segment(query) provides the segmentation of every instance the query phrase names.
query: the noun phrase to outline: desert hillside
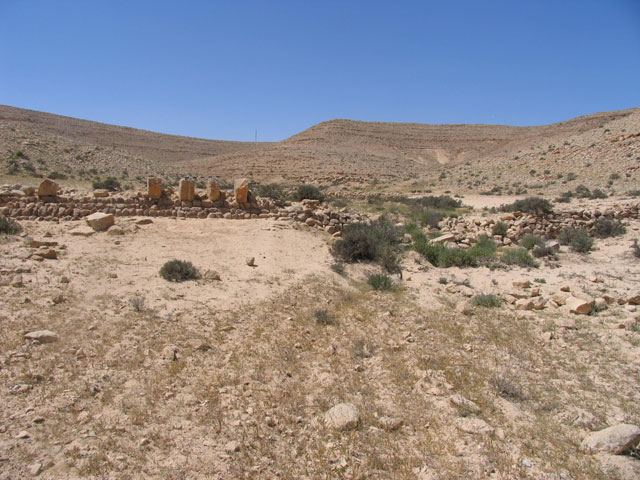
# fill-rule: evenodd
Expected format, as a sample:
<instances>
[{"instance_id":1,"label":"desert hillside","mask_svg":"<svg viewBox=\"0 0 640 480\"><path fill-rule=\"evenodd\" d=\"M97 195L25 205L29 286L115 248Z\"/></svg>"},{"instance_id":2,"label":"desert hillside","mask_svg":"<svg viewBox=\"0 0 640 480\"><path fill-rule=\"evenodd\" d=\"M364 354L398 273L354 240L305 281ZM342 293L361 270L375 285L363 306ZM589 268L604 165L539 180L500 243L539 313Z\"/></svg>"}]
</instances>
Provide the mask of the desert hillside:
<instances>
[{"instance_id":1,"label":"desert hillside","mask_svg":"<svg viewBox=\"0 0 640 480\"><path fill-rule=\"evenodd\" d=\"M355 190L375 180L376 191L444 189L500 193L561 191L583 183L592 188L633 190L637 188L640 151L640 109L598 113L550 125L527 127L492 125L436 125L333 120L321 123L280 142L270 143L248 143L198 139L162 134L3 106L0 110L0 156L7 172L16 175L47 175L53 172L70 178L87 179L102 175L112 175L138 185L146 175L159 174L174 180L183 175L229 179L245 175L256 181L289 183L311 182L330 187L336 193Z\"/></svg>"}]
</instances>

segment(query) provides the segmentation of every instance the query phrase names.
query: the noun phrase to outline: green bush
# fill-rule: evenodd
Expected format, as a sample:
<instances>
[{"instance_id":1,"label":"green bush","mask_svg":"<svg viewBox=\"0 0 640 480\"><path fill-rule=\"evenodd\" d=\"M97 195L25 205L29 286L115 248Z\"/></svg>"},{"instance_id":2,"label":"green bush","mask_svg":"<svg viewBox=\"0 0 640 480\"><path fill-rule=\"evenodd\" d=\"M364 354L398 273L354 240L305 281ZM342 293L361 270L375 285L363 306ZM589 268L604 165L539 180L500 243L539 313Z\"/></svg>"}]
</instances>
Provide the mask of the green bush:
<instances>
[{"instance_id":1,"label":"green bush","mask_svg":"<svg viewBox=\"0 0 640 480\"><path fill-rule=\"evenodd\" d=\"M93 189L105 189L111 191L115 191L121 188L121 185L119 181L113 177L107 177L105 180L95 179L92 184Z\"/></svg>"},{"instance_id":2,"label":"green bush","mask_svg":"<svg viewBox=\"0 0 640 480\"><path fill-rule=\"evenodd\" d=\"M22 229L21 225L16 221L10 218L0 215L0 233L3 234L14 235L20 233Z\"/></svg>"},{"instance_id":3,"label":"green bush","mask_svg":"<svg viewBox=\"0 0 640 480\"><path fill-rule=\"evenodd\" d=\"M492 231L493 235L497 235L502 236L506 235L509 227L507 223L503 222L500 221L493 225Z\"/></svg>"},{"instance_id":4,"label":"green bush","mask_svg":"<svg viewBox=\"0 0 640 480\"><path fill-rule=\"evenodd\" d=\"M510 212L514 212L519 211L527 213L534 213L538 214L545 213L552 213L553 209L553 204L548 200L538 197L528 197L528 198L517 200L511 204L502 205L500 208L501 211Z\"/></svg>"},{"instance_id":5,"label":"green bush","mask_svg":"<svg viewBox=\"0 0 640 480\"><path fill-rule=\"evenodd\" d=\"M561 244L570 246L572 250L581 253L586 253L590 251L593 245L594 241L588 234L588 232L584 229L578 229L567 227L558 235L558 240Z\"/></svg>"},{"instance_id":6,"label":"green bush","mask_svg":"<svg viewBox=\"0 0 640 480\"><path fill-rule=\"evenodd\" d=\"M475 295L472 299L472 305L476 306L488 308L492 308L499 307L501 303L500 298L495 295L491 294L481 294Z\"/></svg>"},{"instance_id":7,"label":"green bush","mask_svg":"<svg viewBox=\"0 0 640 480\"><path fill-rule=\"evenodd\" d=\"M477 266L479 262L485 261L495 256L497 247L495 241L483 235L476 244L468 249L450 248L440 244L433 244L429 240L421 231L413 235L414 239L414 249L426 258L432 264L437 267L444 268L448 268L453 266L462 267L472 267Z\"/></svg>"},{"instance_id":8,"label":"green bush","mask_svg":"<svg viewBox=\"0 0 640 480\"><path fill-rule=\"evenodd\" d=\"M517 265L523 267L531 267L536 268L540 265L535 260L530 254L526 248L518 247L513 247L506 250L502 253L501 258L502 262L508 265Z\"/></svg>"},{"instance_id":9,"label":"green bush","mask_svg":"<svg viewBox=\"0 0 640 480\"><path fill-rule=\"evenodd\" d=\"M159 272L160 276L166 280L176 282L180 282L188 280L192 280L200 278L200 275L197 269L191 262L173 259L175 260L168 261L163 265Z\"/></svg>"},{"instance_id":10,"label":"green bush","mask_svg":"<svg viewBox=\"0 0 640 480\"><path fill-rule=\"evenodd\" d=\"M387 217L381 216L380 218L369 223L355 223L347 225L342 232L342 238L334 244L331 251L334 256L345 262L351 263L361 261L375 261L380 263L389 271L394 271L398 269L396 250L401 238L401 233Z\"/></svg>"},{"instance_id":11,"label":"green bush","mask_svg":"<svg viewBox=\"0 0 640 480\"><path fill-rule=\"evenodd\" d=\"M323 193L315 185L304 184L299 186L293 195L294 200L301 201L306 199L323 201L325 197Z\"/></svg>"},{"instance_id":12,"label":"green bush","mask_svg":"<svg viewBox=\"0 0 640 480\"><path fill-rule=\"evenodd\" d=\"M326 310L317 310L313 312L317 324L323 326L336 325L336 320L334 316Z\"/></svg>"},{"instance_id":13,"label":"green bush","mask_svg":"<svg viewBox=\"0 0 640 480\"><path fill-rule=\"evenodd\" d=\"M259 184L254 186L254 190L257 196L268 198L274 201L278 202L285 201L286 195L282 186L282 185L275 183L266 184L265 185Z\"/></svg>"},{"instance_id":14,"label":"green bush","mask_svg":"<svg viewBox=\"0 0 640 480\"><path fill-rule=\"evenodd\" d=\"M422 226L428 226L432 228L438 228L439 222L443 220L445 216L441 211L428 208L424 208L418 215L419 220Z\"/></svg>"},{"instance_id":15,"label":"green bush","mask_svg":"<svg viewBox=\"0 0 640 480\"><path fill-rule=\"evenodd\" d=\"M632 246L632 250L633 254L636 258L640 258L640 245L637 239L634 239Z\"/></svg>"},{"instance_id":16,"label":"green bush","mask_svg":"<svg viewBox=\"0 0 640 480\"><path fill-rule=\"evenodd\" d=\"M602 217L599 217L596 221L593 226L593 233L596 237L601 238L607 238L622 235L626 232L625 226L619 221L614 220Z\"/></svg>"},{"instance_id":17,"label":"green bush","mask_svg":"<svg viewBox=\"0 0 640 480\"><path fill-rule=\"evenodd\" d=\"M545 244L545 240L538 235L532 234L527 234L519 241L519 246L528 249L526 250L531 250L537 247L543 247Z\"/></svg>"},{"instance_id":18,"label":"green bush","mask_svg":"<svg viewBox=\"0 0 640 480\"><path fill-rule=\"evenodd\" d=\"M597 189L593 190L591 195L590 198L593 199L604 199L608 197L608 196L605 192L600 189Z\"/></svg>"},{"instance_id":19,"label":"green bush","mask_svg":"<svg viewBox=\"0 0 640 480\"><path fill-rule=\"evenodd\" d=\"M393 285L392 279L388 276L384 274L373 274L368 277L367 282L374 290L383 291L387 291L392 289Z\"/></svg>"}]
</instances>

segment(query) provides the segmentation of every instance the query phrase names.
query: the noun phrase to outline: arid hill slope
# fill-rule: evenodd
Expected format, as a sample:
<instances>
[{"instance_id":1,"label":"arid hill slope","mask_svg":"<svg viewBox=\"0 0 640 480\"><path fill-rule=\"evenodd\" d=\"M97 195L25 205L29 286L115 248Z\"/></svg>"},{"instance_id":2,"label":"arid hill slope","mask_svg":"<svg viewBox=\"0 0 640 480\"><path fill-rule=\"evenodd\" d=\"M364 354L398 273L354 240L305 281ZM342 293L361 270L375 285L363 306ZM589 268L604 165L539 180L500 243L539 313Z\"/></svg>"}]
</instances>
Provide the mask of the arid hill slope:
<instances>
[{"instance_id":1,"label":"arid hill slope","mask_svg":"<svg viewBox=\"0 0 640 480\"><path fill-rule=\"evenodd\" d=\"M600 185L612 171L633 182L640 154L640 139L633 135L640 132L640 109L598 113L550 125L530 127L515 127L496 125L436 125L333 120L321 123L283 141L274 143L250 143L208 140L162 134L4 106L0 106L0 158L10 168L46 175L54 170L83 178L98 175L121 175L124 170L129 178L154 174L175 177L180 175L215 176L230 179L236 176L248 176L257 181L280 181L285 183L314 182L327 185L349 185L367 183L375 179L384 188L404 182L434 187L453 187L476 190L498 185L507 190L515 183L523 184L530 180L531 170L552 172L554 179L575 169ZM16 152L22 152L27 158L13 158Z\"/></svg>"}]
</instances>

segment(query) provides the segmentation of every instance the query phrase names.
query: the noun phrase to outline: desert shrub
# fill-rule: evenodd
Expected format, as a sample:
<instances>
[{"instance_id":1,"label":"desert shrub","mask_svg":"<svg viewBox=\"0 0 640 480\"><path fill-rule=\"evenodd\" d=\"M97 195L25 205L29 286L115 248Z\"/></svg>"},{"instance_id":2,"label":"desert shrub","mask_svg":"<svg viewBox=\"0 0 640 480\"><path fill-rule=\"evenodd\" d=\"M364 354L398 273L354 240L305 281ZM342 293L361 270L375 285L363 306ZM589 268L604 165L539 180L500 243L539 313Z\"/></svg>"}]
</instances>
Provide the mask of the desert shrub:
<instances>
[{"instance_id":1,"label":"desert shrub","mask_svg":"<svg viewBox=\"0 0 640 480\"><path fill-rule=\"evenodd\" d=\"M168 261L163 265L159 272L161 277L169 281L180 282L188 280L198 279L200 275L196 267L190 261L175 260Z\"/></svg>"},{"instance_id":2,"label":"desert shrub","mask_svg":"<svg viewBox=\"0 0 640 480\"><path fill-rule=\"evenodd\" d=\"M563 230L558 237L559 242L564 245L569 245L573 251L580 253L586 253L590 251L594 242L585 229L577 229L568 227Z\"/></svg>"},{"instance_id":3,"label":"desert shrub","mask_svg":"<svg viewBox=\"0 0 640 480\"><path fill-rule=\"evenodd\" d=\"M640 195L640 190L632 190L627 192L627 195L633 197L639 197Z\"/></svg>"},{"instance_id":4,"label":"desert shrub","mask_svg":"<svg viewBox=\"0 0 640 480\"><path fill-rule=\"evenodd\" d=\"M584 185L579 185L579 186L575 188L575 196L578 198L591 198L592 193L589 188Z\"/></svg>"},{"instance_id":5,"label":"desert shrub","mask_svg":"<svg viewBox=\"0 0 640 480\"><path fill-rule=\"evenodd\" d=\"M510 212L521 211L527 213L551 213L553 210L553 204L548 200L538 197L528 197L524 199L517 200L511 204L505 204L500 207L500 211Z\"/></svg>"},{"instance_id":6,"label":"desert shrub","mask_svg":"<svg viewBox=\"0 0 640 480\"><path fill-rule=\"evenodd\" d=\"M374 290L383 291L387 291L392 289L393 285L392 279L388 275L382 274L373 274L368 277L367 282Z\"/></svg>"},{"instance_id":7,"label":"desert shrub","mask_svg":"<svg viewBox=\"0 0 640 480\"><path fill-rule=\"evenodd\" d=\"M640 258L640 245L637 239L634 239L633 243L632 244L632 251L633 255L637 258Z\"/></svg>"},{"instance_id":8,"label":"desert shrub","mask_svg":"<svg viewBox=\"0 0 640 480\"><path fill-rule=\"evenodd\" d=\"M137 293L129 299L129 305L133 311L137 313L143 313L146 309L146 298L141 293Z\"/></svg>"},{"instance_id":9,"label":"desert shrub","mask_svg":"<svg viewBox=\"0 0 640 480\"><path fill-rule=\"evenodd\" d=\"M523 267L532 267L536 268L540 265L535 260L530 254L526 248L518 247L514 247L506 250L502 253L501 259L505 264L510 265L517 265Z\"/></svg>"},{"instance_id":10,"label":"desert shrub","mask_svg":"<svg viewBox=\"0 0 640 480\"><path fill-rule=\"evenodd\" d=\"M348 204L347 200L343 198L339 197L331 197L328 199L328 203L332 206L336 208L343 208L347 206Z\"/></svg>"},{"instance_id":11,"label":"desert shrub","mask_svg":"<svg viewBox=\"0 0 640 480\"><path fill-rule=\"evenodd\" d=\"M476 306L488 308L492 308L499 307L501 303L500 298L495 295L491 294L481 294L475 295L472 299L472 305Z\"/></svg>"},{"instance_id":12,"label":"desert shrub","mask_svg":"<svg viewBox=\"0 0 640 480\"><path fill-rule=\"evenodd\" d=\"M608 196L605 192L600 189L596 189L592 191L590 198L593 199L604 199L608 197Z\"/></svg>"},{"instance_id":13,"label":"desert shrub","mask_svg":"<svg viewBox=\"0 0 640 480\"><path fill-rule=\"evenodd\" d=\"M95 179L92 184L93 189L105 189L111 191L115 191L120 189L121 185L119 181L113 177L107 177L105 180Z\"/></svg>"},{"instance_id":14,"label":"desert shrub","mask_svg":"<svg viewBox=\"0 0 640 480\"><path fill-rule=\"evenodd\" d=\"M304 184L299 186L293 195L294 200L301 201L306 199L324 201L324 195L319 188L313 185L308 184Z\"/></svg>"},{"instance_id":15,"label":"desert shrub","mask_svg":"<svg viewBox=\"0 0 640 480\"><path fill-rule=\"evenodd\" d=\"M626 231L625 226L619 221L614 220L602 217L600 217L595 221L593 228L593 233L596 237L601 238L607 238L615 236L623 235Z\"/></svg>"},{"instance_id":16,"label":"desert shrub","mask_svg":"<svg viewBox=\"0 0 640 480\"><path fill-rule=\"evenodd\" d=\"M432 228L438 228L439 222L443 220L446 216L439 210L425 208L418 214L418 218L420 222L423 226L428 226Z\"/></svg>"},{"instance_id":17,"label":"desert shrub","mask_svg":"<svg viewBox=\"0 0 640 480\"><path fill-rule=\"evenodd\" d=\"M0 215L0 234L14 235L20 233L22 230L22 226L16 221L10 218Z\"/></svg>"},{"instance_id":18,"label":"desert shrub","mask_svg":"<svg viewBox=\"0 0 640 480\"><path fill-rule=\"evenodd\" d=\"M446 268L454 266L461 267L472 267L477 266L479 262L485 261L495 256L497 246L493 240L483 235L476 244L468 249L449 248L441 244L433 244L428 239L421 231L413 235L414 239L414 249L428 260L432 264L437 267Z\"/></svg>"},{"instance_id":19,"label":"desert shrub","mask_svg":"<svg viewBox=\"0 0 640 480\"><path fill-rule=\"evenodd\" d=\"M254 190L257 196L264 197L268 198L277 202L285 200L286 195L281 184L273 183L263 185L259 184L254 187Z\"/></svg>"},{"instance_id":20,"label":"desert shrub","mask_svg":"<svg viewBox=\"0 0 640 480\"><path fill-rule=\"evenodd\" d=\"M317 324L323 326L334 325L337 323L335 317L330 313L326 310L317 310L313 313Z\"/></svg>"},{"instance_id":21,"label":"desert shrub","mask_svg":"<svg viewBox=\"0 0 640 480\"><path fill-rule=\"evenodd\" d=\"M330 266L331 270L340 275L344 275L345 271L345 267L344 263L340 262L335 262Z\"/></svg>"},{"instance_id":22,"label":"desert shrub","mask_svg":"<svg viewBox=\"0 0 640 480\"><path fill-rule=\"evenodd\" d=\"M553 200L557 203L570 203L572 198L574 195L572 191L566 191L568 192L564 192L558 197Z\"/></svg>"},{"instance_id":23,"label":"desert shrub","mask_svg":"<svg viewBox=\"0 0 640 480\"><path fill-rule=\"evenodd\" d=\"M545 244L545 240L538 235L532 234L527 234L519 241L519 246L528 249L526 250L531 250L537 247L543 247Z\"/></svg>"},{"instance_id":24,"label":"desert shrub","mask_svg":"<svg viewBox=\"0 0 640 480\"><path fill-rule=\"evenodd\" d=\"M567 181L572 181L577 179L579 177L573 172L569 172L566 177Z\"/></svg>"},{"instance_id":25,"label":"desert shrub","mask_svg":"<svg viewBox=\"0 0 640 480\"><path fill-rule=\"evenodd\" d=\"M382 263L388 271L393 271L398 266L392 260L397 260L396 249L400 241L401 233L387 217L381 216L380 218L369 223L355 223L347 225L342 232L342 238L336 242L332 248L332 254L343 261L351 263L359 261L374 261Z\"/></svg>"},{"instance_id":26,"label":"desert shrub","mask_svg":"<svg viewBox=\"0 0 640 480\"><path fill-rule=\"evenodd\" d=\"M442 210L454 210L462 206L462 202L448 195L435 196L431 195L426 197L414 198L402 197L397 201L410 205L415 205L427 208L430 208Z\"/></svg>"},{"instance_id":27,"label":"desert shrub","mask_svg":"<svg viewBox=\"0 0 640 480\"><path fill-rule=\"evenodd\" d=\"M506 235L509 227L507 223L503 222L500 221L493 225L492 231L493 235L498 235L502 236Z\"/></svg>"},{"instance_id":28,"label":"desert shrub","mask_svg":"<svg viewBox=\"0 0 640 480\"><path fill-rule=\"evenodd\" d=\"M531 250L532 255L536 258L549 257L553 257L555 256L555 252L552 247L547 246L543 245L541 246L537 246Z\"/></svg>"},{"instance_id":29,"label":"desert shrub","mask_svg":"<svg viewBox=\"0 0 640 480\"><path fill-rule=\"evenodd\" d=\"M54 180L67 179L67 175L66 175L63 173L56 171L51 171L53 172L49 172L47 175L48 178Z\"/></svg>"}]
</instances>

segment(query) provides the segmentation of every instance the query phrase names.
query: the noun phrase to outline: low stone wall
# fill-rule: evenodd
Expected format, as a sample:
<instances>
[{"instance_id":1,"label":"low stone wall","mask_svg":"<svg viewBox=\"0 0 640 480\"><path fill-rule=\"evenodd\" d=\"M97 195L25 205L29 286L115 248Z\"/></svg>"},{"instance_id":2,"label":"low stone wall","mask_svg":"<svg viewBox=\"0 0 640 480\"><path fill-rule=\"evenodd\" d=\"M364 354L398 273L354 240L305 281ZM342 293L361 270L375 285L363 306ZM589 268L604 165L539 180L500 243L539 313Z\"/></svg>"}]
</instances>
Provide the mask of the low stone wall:
<instances>
[{"instance_id":1,"label":"low stone wall","mask_svg":"<svg viewBox=\"0 0 640 480\"><path fill-rule=\"evenodd\" d=\"M116 216L135 216L189 218L215 218L238 219L272 218L302 222L309 226L321 228L332 234L339 233L346 224L364 220L362 216L343 208L335 212L316 200L308 200L298 203L286 203L280 206L274 204L267 199L255 199L250 203L237 203L232 195L224 195L217 201L196 198L190 201L169 198L165 196L155 199L142 194L135 196L110 195L105 192L99 192L100 197L85 195L69 195L39 196L32 192L29 196L22 190L13 190L0 192L0 214L20 220L64 221L81 219L97 212L110 213Z\"/></svg>"}]
</instances>

